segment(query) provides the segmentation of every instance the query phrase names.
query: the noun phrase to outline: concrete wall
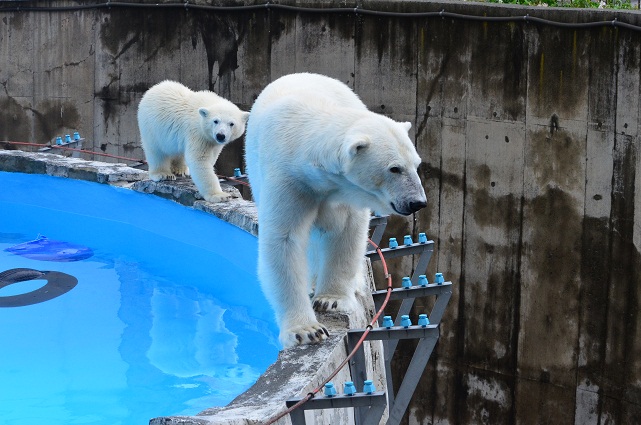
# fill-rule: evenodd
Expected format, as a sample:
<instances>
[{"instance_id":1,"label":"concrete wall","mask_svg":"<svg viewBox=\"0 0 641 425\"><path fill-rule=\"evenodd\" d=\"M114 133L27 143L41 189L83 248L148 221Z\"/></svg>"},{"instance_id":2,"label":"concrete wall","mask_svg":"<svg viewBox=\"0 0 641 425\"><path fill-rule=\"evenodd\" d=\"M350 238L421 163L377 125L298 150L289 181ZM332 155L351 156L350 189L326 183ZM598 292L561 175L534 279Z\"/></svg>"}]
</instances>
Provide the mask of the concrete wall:
<instances>
[{"instance_id":1,"label":"concrete wall","mask_svg":"<svg viewBox=\"0 0 641 425\"><path fill-rule=\"evenodd\" d=\"M278 76L295 71L313 71L333 76L351 85L371 109L414 124L412 133L424 162L420 169L431 204L410 220L394 219L389 227L389 237L424 231L438 244L429 272L441 271L457 285L443 321L441 339L407 415L407 423L635 424L641 416L641 210L640 135L641 45L639 32L613 27L569 29L523 22L499 23L446 18L410 18L357 15L351 12L318 14L263 9L241 12L213 12L189 10L107 8L65 12L0 12L0 140L43 141L77 129L100 151L141 158L135 115L138 101L148 87L166 78L176 79L196 89L211 88L247 110L263 87ZM401 11L448 11L483 16L529 15L565 22L613 20L640 24L640 13L508 7L423 1L361 1L359 8ZM242 162L241 142L223 152L218 169L228 173ZM401 345L395 364L400 374L411 354L411 346ZM318 7L355 7L356 2L320 1L298 3ZM397 281L412 268L411 260L393 263Z\"/></svg>"}]
</instances>

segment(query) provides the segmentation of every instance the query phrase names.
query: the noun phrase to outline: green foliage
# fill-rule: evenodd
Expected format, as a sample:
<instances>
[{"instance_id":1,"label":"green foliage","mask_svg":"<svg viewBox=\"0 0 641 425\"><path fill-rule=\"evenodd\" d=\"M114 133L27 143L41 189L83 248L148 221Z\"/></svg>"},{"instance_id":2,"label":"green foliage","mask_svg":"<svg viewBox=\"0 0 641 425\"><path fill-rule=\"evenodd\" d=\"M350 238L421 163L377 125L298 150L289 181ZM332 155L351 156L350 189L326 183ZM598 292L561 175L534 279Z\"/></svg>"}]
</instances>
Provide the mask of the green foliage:
<instances>
[{"instance_id":1,"label":"green foliage","mask_svg":"<svg viewBox=\"0 0 641 425\"><path fill-rule=\"evenodd\" d=\"M593 8L616 9L632 9L631 0L603 0L603 2L596 0L484 0L491 3L516 4L530 6L568 7L577 8Z\"/></svg>"}]
</instances>

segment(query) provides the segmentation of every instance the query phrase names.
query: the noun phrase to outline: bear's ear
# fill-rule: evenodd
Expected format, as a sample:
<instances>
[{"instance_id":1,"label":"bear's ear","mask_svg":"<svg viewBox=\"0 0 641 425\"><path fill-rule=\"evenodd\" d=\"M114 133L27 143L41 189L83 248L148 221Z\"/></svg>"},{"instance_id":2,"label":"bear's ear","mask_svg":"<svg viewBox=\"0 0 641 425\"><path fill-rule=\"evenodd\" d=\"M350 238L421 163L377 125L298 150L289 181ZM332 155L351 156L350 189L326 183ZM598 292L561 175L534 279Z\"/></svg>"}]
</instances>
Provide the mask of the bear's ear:
<instances>
[{"instance_id":1,"label":"bear's ear","mask_svg":"<svg viewBox=\"0 0 641 425\"><path fill-rule=\"evenodd\" d=\"M198 111L201 116L201 117L206 118L209 116L209 110L207 108L203 107L202 107L198 109Z\"/></svg>"},{"instance_id":2,"label":"bear's ear","mask_svg":"<svg viewBox=\"0 0 641 425\"><path fill-rule=\"evenodd\" d=\"M242 113L241 118L243 122L244 123L246 124L250 115L250 113L245 111L241 111Z\"/></svg>"},{"instance_id":3,"label":"bear's ear","mask_svg":"<svg viewBox=\"0 0 641 425\"><path fill-rule=\"evenodd\" d=\"M348 150L349 159L353 158L360 152L368 148L370 144L369 138L363 136L362 138L353 140L349 143Z\"/></svg>"},{"instance_id":4,"label":"bear's ear","mask_svg":"<svg viewBox=\"0 0 641 425\"><path fill-rule=\"evenodd\" d=\"M409 122L402 122L401 124L404 128L406 132L410 132L409 131L411 128L412 124Z\"/></svg>"},{"instance_id":5,"label":"bear's ear","mask_svg":"<svg viewBox=\"0 0 641 425\"><path fill-rule=\"evenodd\" d=\"M338 163L339 165L338 170L333 170L338 173L347 173L353 160L357 155L367 149L371 143L369 138L365 135L355 135L346 138L344 145L339 153Z\"/></svg>"}]
</instances>

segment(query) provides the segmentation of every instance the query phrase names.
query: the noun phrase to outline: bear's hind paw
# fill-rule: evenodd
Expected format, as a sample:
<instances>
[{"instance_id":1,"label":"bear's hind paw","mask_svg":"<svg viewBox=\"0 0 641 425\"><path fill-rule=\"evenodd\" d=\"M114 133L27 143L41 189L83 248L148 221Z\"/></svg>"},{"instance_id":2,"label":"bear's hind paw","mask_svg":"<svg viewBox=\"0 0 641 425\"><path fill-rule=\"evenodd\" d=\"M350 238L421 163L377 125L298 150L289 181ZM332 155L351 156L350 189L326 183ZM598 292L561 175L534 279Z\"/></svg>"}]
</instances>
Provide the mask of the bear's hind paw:
<instances>
[{"instance_id":1,"label":"bear's hind paw","mask_svg":"<svg viewBox=\"0 0 641 425\"><path fill-rule=\"evenodd\" d=\"M311 325L291 328L283 331L280 336L280 340L284 348L305 344L317 344L329 337L329 333L326 328L319 323Z\"/></svg>"},{"instance_id":2,"label":"bear's hind paw","mask_svg":"<svg viewBox=\"0 0 641 425\"><path fill-rule=\"evenodd\" d=\"M228 193L222 192L214 194L211 194L204 196L204 199L209 202L214 203L224 202L229 201L232 197L232 195Z\"/></svg>"},{"instance_id":3,"label":"bear's hind paw","mask_svg":"<svg viewBox=\"0 0 641 425\"><path fill-rule=\"evenodd\" d=\"M154 181L159 182L157 181L172 180L176 180L176 176L174 174L170 174L159 172L150 172L149 174L149 178Z\"/></svg>"},{"instance_id":4,"label":"bear's hind paw","mask_svg":"<svg viewBox=\"0 0 641 425\"><path fill-rule=\"evenodd\" d=\"M353 312L359 307L354 297L325 295L316 295L312 301L313 309L318 312L328 312L332 311L343 312Z\"/></svg>"},{"instance_id":5,"label":"bear's hind paw","mask_svg":"<svg viewBox=\"0 0 641 425\"><path fill-rule=\"evenodd\" d=\"M172 173L176 176L180 178L190 177L189 169L185 166L186 167L172 167Z\"/></svg>"}]
</instances>

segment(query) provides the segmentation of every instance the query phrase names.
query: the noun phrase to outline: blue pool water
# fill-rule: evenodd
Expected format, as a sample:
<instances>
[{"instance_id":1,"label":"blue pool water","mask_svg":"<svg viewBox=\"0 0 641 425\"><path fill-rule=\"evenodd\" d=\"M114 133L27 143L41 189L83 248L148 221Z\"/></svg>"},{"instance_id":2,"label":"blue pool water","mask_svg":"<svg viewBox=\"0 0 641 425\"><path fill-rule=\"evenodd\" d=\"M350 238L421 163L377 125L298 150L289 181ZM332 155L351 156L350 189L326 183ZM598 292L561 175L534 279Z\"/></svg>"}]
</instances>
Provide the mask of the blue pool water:
<instances>
[{"instance_id":1,"label":"blue pool water","mask_svg":"<svg viewBox=\"0 0 641 425\"><path fill-rule=\"evenodd\" d=\"M255 272L257 249L256 238L210 215L156 197L104 185L47 176L0 172L0 272L16 268L61 272L77 278L77 285L54 299L18 307L0 307L0 417L4 424L41 424L146 424L151 417L171 415L193 415L208 407L225 405L250 386L278 356L277 330L272 313L260 289ZM4 250L37 239L39 234L49 239L91 249L91 256L78 261L45 261L11 253ZM0 299L28 294L47 284L46 279L17 282L0 289Z\"/></svg>"}]
</instances>

